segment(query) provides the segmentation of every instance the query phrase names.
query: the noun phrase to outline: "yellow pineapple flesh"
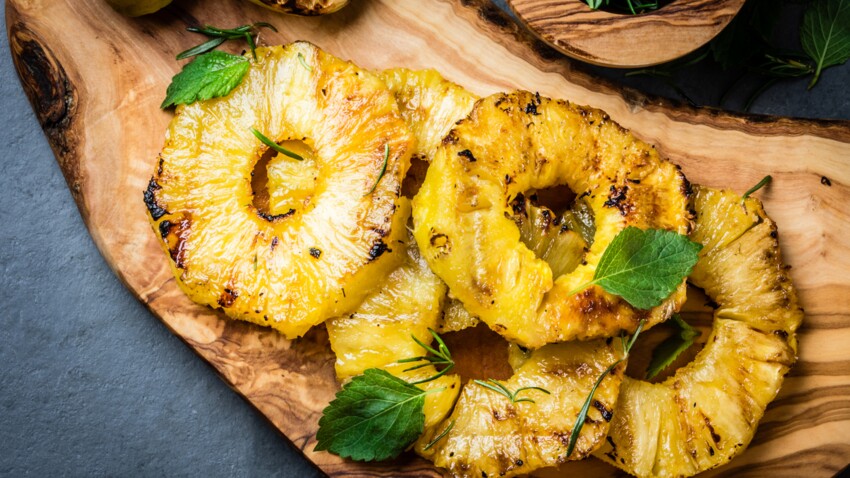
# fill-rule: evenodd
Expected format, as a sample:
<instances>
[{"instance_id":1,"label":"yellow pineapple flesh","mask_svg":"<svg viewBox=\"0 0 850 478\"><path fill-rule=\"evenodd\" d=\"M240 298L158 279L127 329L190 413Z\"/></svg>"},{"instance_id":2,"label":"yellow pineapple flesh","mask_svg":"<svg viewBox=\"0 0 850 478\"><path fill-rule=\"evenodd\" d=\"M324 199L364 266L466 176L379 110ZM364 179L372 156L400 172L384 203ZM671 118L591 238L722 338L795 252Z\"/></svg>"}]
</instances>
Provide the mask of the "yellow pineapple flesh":
<instances>
[{"instance_id":1,"label":"yellow pineapple flesh","mask_svg":"<svg viewBox=\"0 0 850 478\"><path fill-rule=\"evenodd\" d=\"M378 76L384 81L395 96L401 115L407 122L418 141L418 153L423 160L430 161L444 137L455 123L468 115L478 97L456 84L445 79L436 70L412 70L404 68L394 68L379 72Z\"/></svg>"},{"instance_id":2,"label":"yellow pineapple flesh","mask_svg":"<svg viewBox=\"0 0 850 478\"><path fill-rule=\"evenodd\" d=\"M687 234L690 220L687 201L688 184L677 167L659 157L654 148L634 138L600 111L548 99L526 92L495 95L478 101L469 116L457 124L445 137L429 167L425 181L412 203L416 238L429 265L470 312L507 339L531 348L554 342L616 335L620 331L633 332L642 319L648 327L667 319L685 301L685 281L665 302L649 311L637 311L626 302L594 285L575 295L571 291L591 281L600 256L617 233L627 226L667 229ZM521 242L519 232L511 217L511 202L521 193L565 184L587 202L593 212L596 232L582 263L570 273L555 277L551 267Z\"/></svg>"},{"instance_id":3,"label":"yellow pineapple flesh","mask_svg":"<svg viewBox=\"0 0 850 478\"><path fill-rule=\"evenodd\" d=\"M594 455L639 477L675 477L690 476L726 463L747 447L767 406L775 397L787 372L796 359L795 331L803 316L779 251L775 225L765 214L760 202L754 199L743 200L732 192L697 188L694 200L697 221L693 238L705 246L690 279L718 304L710 338L693 362L681 368L664 382L655 384L629 378L624 379L607 442Z\"/></svg>"}]
</instances>

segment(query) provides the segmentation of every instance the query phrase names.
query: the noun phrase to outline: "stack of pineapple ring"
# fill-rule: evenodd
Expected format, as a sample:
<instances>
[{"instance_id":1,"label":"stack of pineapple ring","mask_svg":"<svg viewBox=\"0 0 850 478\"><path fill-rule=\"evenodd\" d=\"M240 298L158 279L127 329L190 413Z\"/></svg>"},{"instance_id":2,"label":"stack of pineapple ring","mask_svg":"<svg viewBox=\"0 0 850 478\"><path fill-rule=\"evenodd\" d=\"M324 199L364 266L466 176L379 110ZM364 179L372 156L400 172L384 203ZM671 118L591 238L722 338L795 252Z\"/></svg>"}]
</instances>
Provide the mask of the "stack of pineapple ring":
<instances>
[{"instance_id":1,"label":"stack of pineapple ring","mask_svg":"<svg viewBox=\"0 0 850 478\"><path fill-rule=\"evenodd\" d=\"M225 98L179 108L145 199L179 284L195 302L220 307L231 317L271 326L292 338L325 321L341 381L376 367L413 382L436 373L432 366L409 370L397 361L425 353L409 336L430 344L430 329L454 331L482 322L514 344L511 364L515 374L503 383L508 389L543 387L532 401L517 401L449 374L420 385L444 391L425 396L425 432L414 445L415 451L456 476L513 476L593 455L637 476L689 476L725 463L747 446L768 403L774 398L796 354L795 332L803 316L779 252L776 228L756 199L702 187L692 188L678 169L599 111L518 91L480 99L432 71L388 70L375 75L339 60L304 42L261 50L245 81ZM704 246L689 280L719 305L708 342L693 361L659 384L624 377L625 361L601 381L572 455L565 455L580 408L605 368L623 357L619 334L665 321L686 300L684 283L661 305L645 312L594 286L571 297L573 287L590 281L603 251L618 232L628 226L673 230ZM260 212L252 203L251 172L263 151L249 129L256 128L276 141L301 140L311 149L300 164L278 155L268 162L269 210ZM529 191L565 184L580 196L562 217L528 198ZM427 172L412 202L400 195L411 156L427 163Z\"/></svg>"}]
</instances>

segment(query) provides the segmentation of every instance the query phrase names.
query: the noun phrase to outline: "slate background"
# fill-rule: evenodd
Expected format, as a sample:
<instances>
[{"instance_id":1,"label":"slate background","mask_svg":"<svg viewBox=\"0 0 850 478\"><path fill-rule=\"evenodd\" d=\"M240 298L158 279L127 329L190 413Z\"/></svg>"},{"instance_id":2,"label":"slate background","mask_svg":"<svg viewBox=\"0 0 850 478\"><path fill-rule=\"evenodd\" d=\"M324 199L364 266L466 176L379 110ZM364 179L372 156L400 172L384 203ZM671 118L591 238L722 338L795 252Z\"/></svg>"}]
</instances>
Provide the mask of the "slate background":
<instances>
[{"instance_id":1,"label":"slate background","mask_svg":"<svg viewBox=\"0 0 850 478\"><path fill-rule=\"evenodd\" d=\"M20 86L11 61L6 34L0 38L0 143L4 148L0 181L0 325L0 476L300 476L320 476L266 420L227 387L212 370L131 296L115 277L91 241L52 154ZM773 88L754 105L753 112L792 116L850 118L850 63L826 71L818 87L806 93L804 81L790 81ZM716 103L717 74L703 69L685 74L681 82L701 104ZM591 68L599 74L663 96L674 94L664 83L644 78L622 80L622 71ZM795 32L795 23L787 18L782 28Z\"/></svg>"}]
</instances>

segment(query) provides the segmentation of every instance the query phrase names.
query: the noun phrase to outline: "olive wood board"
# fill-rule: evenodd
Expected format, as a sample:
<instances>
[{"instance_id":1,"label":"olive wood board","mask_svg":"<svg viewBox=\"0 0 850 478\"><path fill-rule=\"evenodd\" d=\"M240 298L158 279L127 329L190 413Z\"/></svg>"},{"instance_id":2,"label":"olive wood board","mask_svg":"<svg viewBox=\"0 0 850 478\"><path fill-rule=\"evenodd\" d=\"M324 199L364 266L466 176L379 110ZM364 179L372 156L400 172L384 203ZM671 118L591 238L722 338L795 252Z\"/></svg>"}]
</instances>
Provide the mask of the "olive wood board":
<instances>
[{"instance_id":1,"label":"olive wood board","mask_svg":"<svg viewBox=\"0 0 850 478\"><path fill-rule=\"evenodd\" d=\"M177 286L147 218L142 194L154 170L172 112L159 110L167 85L181 65L173 55L203 40L184 27L206 23L227 27L257 21L272 21L281 33L263 32L261 42L271 44L303 39L372 70L392 67L433 68L480 95L522 88L600 108L679 165L692 182L743 192L767 174L773 174L774 184L758 193L780 228L780 244L807 315L799 334L799 360L764 417L750 449L727 465L709 472L705 476L827 477L848 465L850 455L850 329L850 122L733 115L713 109L696 109L617 88L586 73L516 25L506 14L485 0L360 0L331 16L316 18L282 16L240 0L201 1L180 0L155 15L134 19L118 16L101 0L8 0L5 9L11 50L21 80L95 243L120 279L155 314L218 372L224 380L261 412L312 462L330 476L440 476L427 462L408 454L390 463L354 463L314 449L318 418L338 388L333 371L333 358L321 329L291 342L271 330L228 320L216 311L193 304ZM595 459L563 466L560 473L589 477L616 476L621 473Z\"/></svg>"}]
</instances>

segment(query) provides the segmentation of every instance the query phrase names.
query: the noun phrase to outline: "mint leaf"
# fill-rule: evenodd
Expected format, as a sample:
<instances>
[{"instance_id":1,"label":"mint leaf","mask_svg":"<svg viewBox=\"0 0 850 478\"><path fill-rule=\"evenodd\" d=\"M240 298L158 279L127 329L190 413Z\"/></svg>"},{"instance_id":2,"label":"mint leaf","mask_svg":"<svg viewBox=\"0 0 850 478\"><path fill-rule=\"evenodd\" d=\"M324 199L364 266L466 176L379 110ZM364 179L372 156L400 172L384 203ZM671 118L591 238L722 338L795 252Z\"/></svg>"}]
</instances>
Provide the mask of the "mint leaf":
<instances>
[{"instance_id":1,"label":"mint leaf","mask_svg":"<svg viewBox=\"0 0 850 478\"><path fill-rule=\"evenodd\" d=\"M593 281L587 285L596 284L608 292L620 296L637 309L650 309L660 304L681 284L683 279L689 275L698 258L702 245L690 241L687 237L674 232L655 229L643 230L630 226L621 231L612 241L604 252L596 269Z\"/></svg>"},{"instance_id":2,"label":"mint leaf","mask_svg":"<svg viewBox=\"0 0 850 478\"><path fill-rule=\"evenodd\" d=\"M332 402L324 409L316 437L318 442L314 450L327 450L342 457L362 461L382 460L398 456L409 445L423 433L425 416L423 412L425 395L444 390L440 389L425 391L383 370L371 368L345 385Z\"/></svg>"},{"instance_id":3,"label":"mint leaf","mask_svg":"<svg viewBox=\"0 0 850 478\"><path fill-rule=\"evenodd\" d=\"M233 55L219 51L214 51L198 56L191 62L184 66L181 72L174 76L167 90L166 98L161 105L163 109L180 104L189 104L199 100L205 100L226 95L239 85L250 67L250 63L245 57Z\"/></svg>"},{"instance_id":4,"label":"mint leaf","mask_svg":"<svg viewBox=\"0 0 850 478\"><path fill-rule=\"evenodd\" d=\"M646 374L646 380L652 379L665 369L683 352L693 345L695 339L701 335L701 332L695 329L685 322L678 314L674 314L669 322L677 326L678 332L661 343L653 350L651 359Z\"/></svg>"},{"instance_id":5,"label":"mint leaf","mask_svg":"<svg viewBox=\"0 0 850 478\"><path fill-rule=\"evenodd\" d=\"M803 50L815 61L816 67L814 75L808 86L810 90L817 82L823 69L832 66L841 64L850 59L850 0L817 0L807 9L804 15L800 33Z\"/></svg>"}]
</instances>

